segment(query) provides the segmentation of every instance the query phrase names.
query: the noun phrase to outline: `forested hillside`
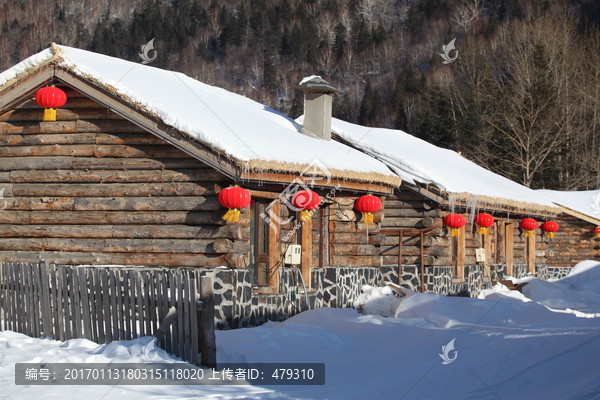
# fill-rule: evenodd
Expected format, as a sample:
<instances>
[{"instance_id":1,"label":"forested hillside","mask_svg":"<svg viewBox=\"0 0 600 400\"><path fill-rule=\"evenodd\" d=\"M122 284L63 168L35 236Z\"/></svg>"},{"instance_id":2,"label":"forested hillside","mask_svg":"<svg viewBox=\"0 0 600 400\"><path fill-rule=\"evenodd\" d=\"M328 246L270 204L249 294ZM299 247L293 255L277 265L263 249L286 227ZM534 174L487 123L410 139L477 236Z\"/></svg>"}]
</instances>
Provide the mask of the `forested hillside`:
<instances>
[{"instance_id":1,"label":"forested hillside","mask_svg":"<svg viewBox=\"0 0 600 400\"><path fill-rule=\"evenodd\" d=\"M600 3L596 0L404 0L400 1L378 0L236 0L214 1L203 0L143 1L56 0L52 1L17 0L0 3L0 70L4 69L55 42L140 62L141 46L154 37L157 57L152 66L180 71L205 82L243 94L296 118L302 111L302 98L294 88L304 75L320 74L343 92L334 101L334 116L366 125L399 128L438 145L454 149L471 160L530 187L558 189L595 189L600 188ZM439 52L454 37L456 50L448 54L457 60L444 64Z\"/></svg>"}]
</instances>

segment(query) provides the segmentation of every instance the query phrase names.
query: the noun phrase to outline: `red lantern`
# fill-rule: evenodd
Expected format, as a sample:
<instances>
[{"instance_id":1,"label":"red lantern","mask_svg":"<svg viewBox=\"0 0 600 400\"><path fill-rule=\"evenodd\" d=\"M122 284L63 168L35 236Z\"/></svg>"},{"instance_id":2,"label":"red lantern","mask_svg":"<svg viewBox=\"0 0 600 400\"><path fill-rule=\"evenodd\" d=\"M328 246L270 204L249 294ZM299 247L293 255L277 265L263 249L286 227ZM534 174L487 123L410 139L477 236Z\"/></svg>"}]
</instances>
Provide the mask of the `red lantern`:
<instances>
[{"instance_id":1,"label":"red lantern","mask_svg":"<svg viewBox=\"0 0 600 400\"><path fill-rule=\"evenodd\" d=\"M305 222L309 221L311 219L311 215L314 210L318 209L321 203L321 198L316 192L308 190L300 190L293 195L291 203L292 203L293 207L300 211L300 221Z\"/></svg>"},{"instance_id":2,"label":"red lantern","mask_svg":"<svg viewBox=\"0 0 600 400\"><path fill-rule=\"evenodd\" d=\"M451 230L450 236L457 236L458 234L458 230L466 225L466 220L464 216L460 214L449 214L444 218L444 222Z\"/></svg>"},{"instance_id":3,"label":"red lantern","mask_svg":"<svg viewBox=\"0 0 600 400\"><path fill-rule=\"evenodd\" d=\"M491 214L485 213L479 213L476 217L475 223L479 226L479 230L478 233L481 234L486 235L488 232L488 228L492 226L495 222L494 218Z\"/></svg>"},{"instance_id":4,"label":"red lantern","mask_svg":"<svg viewBox=\"0 0 600 400\"><path fill-rule=\"evenodd\" d=\"M56 108L62 107L66 103L67 99L66 93L62 90L53 86L48 86L38 90L35 97L36 101L41 107L45 108L43 117L43 121L56 121Z\"/></svg>"},{"instance_id":5,"label":"red lantern","mask_svg":"<svg viewBox=\"0 0 600 400\"><path fill-rule=\"evenodd\" d=\"M553 221L550 220L543 223L541 226L542 231L546 232L547 234L548 239L553 239L554 237L554 233L558 231L559 229L559 225L557 222Z\"/></svg>"},{"instance_id":6,"label":"red lantern","mask_svg":"<svg viewBox=\"0 0 600 400\"><path fill-rule=\"evenodd\" d=\"M530 237L533 235L533 231L538 228L538 224L539 225L537 221L531 218L525 218L520 222L520 226L524 231L525 229L525 235L526 237Z\"/></svg>"},{"instance_id":7,"label":"red lantern","mask_svg":"<svg viewBox=\"0 0 600 400\"><path fill-rule=\"evenodd\" d=\"M600 226L599 226L595 228L593 232L594 232L595 236L595 237L600 239Z\"/></svg>"},{"instance_id":8,"label":"red lantern","mask_svg":"<svg viewBox=\"0 0 600 400\"><path fill-rule=\"evenodd\" d=\"M229 209L227 213L221 218L228 222L239 222L240 210L248 206L251 201L250 193L245 189L238 186L230 186L230 187L223 189L219 192L218 199L221 205Z\"/></svg>"},{"instance_id":9,"label":"red lantern","mask_svg":"<svg viewBox=\"0 0 600 400\"><path fill-rule=\"evenodd\" d=\"M374 220L374 214L381 209L382 203L380 199L376 196L369 194L359 197L355 202L355 208L363 214L363 222L368 225L373 224Z\"/></svg>"}]
</instances>

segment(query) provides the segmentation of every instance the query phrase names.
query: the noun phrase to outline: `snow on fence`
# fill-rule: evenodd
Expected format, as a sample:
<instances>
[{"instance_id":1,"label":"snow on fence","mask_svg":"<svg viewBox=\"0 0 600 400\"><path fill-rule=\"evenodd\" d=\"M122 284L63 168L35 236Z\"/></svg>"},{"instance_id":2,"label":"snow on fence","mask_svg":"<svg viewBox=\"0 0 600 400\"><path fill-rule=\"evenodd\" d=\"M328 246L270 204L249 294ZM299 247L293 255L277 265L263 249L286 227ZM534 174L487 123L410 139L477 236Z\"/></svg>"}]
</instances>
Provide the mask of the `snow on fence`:
<instances>
[{"instance_id":1,"label":"snow on fence","mask_svg":"<svg viewBox=\"0 0 600 400\"><path fill-rule=\"evenodd\" d=\"M214 327L214 306L211 277L201 276L200 271L188 269L154 269L134 267L106 267L46 265L43 261L38 264L16 263L0 263L0 309L2 317L1 327L35 337L50 337L61 340L76 338L85 338L98 343L108 343L115 340L128 340L144 336L155 335L160 338L159 345L167 351L189 362L213 366L216 362ZM176 307L177 313L171 325L163 324L158 332L159 325L167 316L171 307Z\"/></svg>"}]
</instances>

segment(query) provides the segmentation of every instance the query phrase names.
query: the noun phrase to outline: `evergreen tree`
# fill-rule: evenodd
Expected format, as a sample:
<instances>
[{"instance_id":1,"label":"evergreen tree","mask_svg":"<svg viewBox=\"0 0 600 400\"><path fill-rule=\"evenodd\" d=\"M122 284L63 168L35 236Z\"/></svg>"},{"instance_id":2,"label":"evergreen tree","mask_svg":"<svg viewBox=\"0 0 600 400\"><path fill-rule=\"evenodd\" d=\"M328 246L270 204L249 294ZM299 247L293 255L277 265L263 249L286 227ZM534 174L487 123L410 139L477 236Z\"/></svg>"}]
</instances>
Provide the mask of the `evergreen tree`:
<instances>
[{"instance_id":1,"label":"evergreen tree","mask_svg":"<svg viewBox=\"0 0 600 400\"><path fill-rule=\"evenodd\" d=\"M368 80L366 84L364 96L363 97L360 106L358 121L359 124L367 126L376 126L379 118L381 104L380 100L380 96L376 89L372 87L370 80Z\"/></svg>"}]
</instances>

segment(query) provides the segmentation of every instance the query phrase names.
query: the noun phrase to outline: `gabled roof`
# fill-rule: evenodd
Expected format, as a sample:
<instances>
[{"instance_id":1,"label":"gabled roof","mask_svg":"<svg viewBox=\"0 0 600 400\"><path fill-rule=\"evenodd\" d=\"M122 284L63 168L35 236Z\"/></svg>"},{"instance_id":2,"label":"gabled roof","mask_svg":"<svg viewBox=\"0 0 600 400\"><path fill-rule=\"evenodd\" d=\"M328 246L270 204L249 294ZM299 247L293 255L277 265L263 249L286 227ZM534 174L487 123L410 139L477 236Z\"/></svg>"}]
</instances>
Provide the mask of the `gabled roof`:
<instances>
[{"instance_id":1,"label":"gabled roof","mask_svg":"<svg viewBox=\"0 0 600 400\"><path fill-rule=\"evenodd\" d=\"M428 191L436 194L451 205L455 204L483 209L495 209L518 212L543 214L547 213L556 214L561 210L546 197L528 188L484 168L470 161L453 151L438 147L399 130L366 127L335 119L331 123L334 137L382 161L401 177L405 183L417 189L424 188Z\"/></svg>"},{"instance_id":2,"label":"gabled roof","mask_svg":"<svg viewBox=\"0 0 600 400\"><path fill-rule=\"evenodd\" d=\"M333 178L349 182L365 182L377 185L400 186L400 179L383 163L353 148L335 141L326 141L309 137L300 133L300 126L287 116L245 97L200 82L183 74L156 68L78 49L54 44L50 48L34 55L0 74L0 114L30 98L34 91L51 79L57 80L75 88L130 120L220 170L235 179L258 179L269 181L268 172L298 174L317 165Z\"/></svg>"},{"instance_id":3,"label":"gabled roof","mask_svg":"<svg viewBox=\"0 0 600 400\"><path fill-rule=\"evenodd\" d=\"M562 207L565 212L578 218L600 226L600 190L578 191L564 191L542 190L536 190L536 192L546 197L558 205Z\"/></svg>"}]
</instances>

